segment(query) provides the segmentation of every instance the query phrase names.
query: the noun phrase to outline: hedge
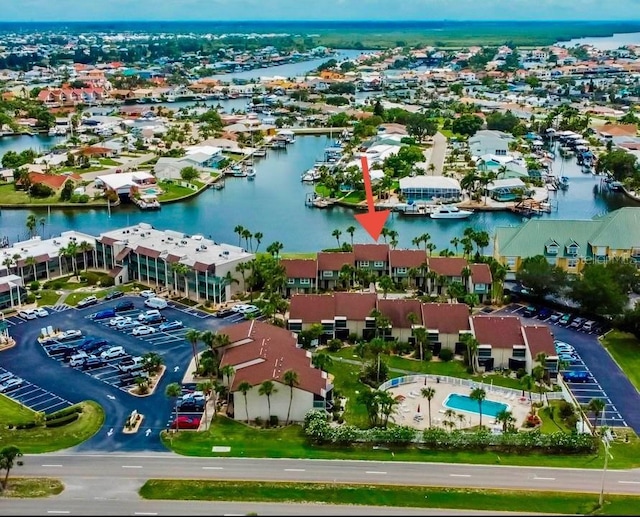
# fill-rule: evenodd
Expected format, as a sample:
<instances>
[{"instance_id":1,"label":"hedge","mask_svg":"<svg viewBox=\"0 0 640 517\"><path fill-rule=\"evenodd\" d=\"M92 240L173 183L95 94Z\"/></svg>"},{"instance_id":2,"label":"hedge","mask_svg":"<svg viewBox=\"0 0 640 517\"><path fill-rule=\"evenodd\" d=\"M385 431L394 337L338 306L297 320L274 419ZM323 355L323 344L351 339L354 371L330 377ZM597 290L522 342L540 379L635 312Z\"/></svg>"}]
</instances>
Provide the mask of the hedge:
<instances>
[{"instance_id":1,"label":"hedge","mask_svg":"<svg viewBox=\"0 0 640 517\"><path fill-rule=\"evenodd\" d=\"M60 418L52 420L46 422L46 427L49 428L60 427L68 424L78 419L80 415L76 412Z\"/></svg>"},{"instance_id":2,"label":"hedge","mask_svg":"<svg viewBox=\"0 0 640 517\"><path fill-rule=\"evenodd\" d=\"M78 404L46 415L45 420L47 422L54 420L73 414L82 412L82 406Z\"/></svg>"}]
</instances>

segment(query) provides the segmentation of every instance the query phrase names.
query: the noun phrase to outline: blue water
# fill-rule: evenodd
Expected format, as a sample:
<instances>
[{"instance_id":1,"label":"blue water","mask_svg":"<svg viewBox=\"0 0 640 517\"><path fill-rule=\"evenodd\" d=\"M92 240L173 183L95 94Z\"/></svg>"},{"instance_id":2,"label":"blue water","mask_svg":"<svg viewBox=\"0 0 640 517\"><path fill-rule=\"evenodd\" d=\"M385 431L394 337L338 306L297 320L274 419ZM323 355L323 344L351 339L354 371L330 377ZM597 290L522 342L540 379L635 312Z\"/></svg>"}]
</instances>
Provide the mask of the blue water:
<instances>
[{"instance_id":1,"label":"blue water","mask_svg":"<svg viewBox=\"0 0 640 517\"><path fill-rule=\"evenodd\" d=\"M449 395L443 404L447 408L479 414L479 406L478 402L465 395L456 394L455 393ZM495 418L502 410L507 410L509 406L503 403L488 400L484 400L482 404L482 414L490 416Z\"/></svg>"}]
</instances>

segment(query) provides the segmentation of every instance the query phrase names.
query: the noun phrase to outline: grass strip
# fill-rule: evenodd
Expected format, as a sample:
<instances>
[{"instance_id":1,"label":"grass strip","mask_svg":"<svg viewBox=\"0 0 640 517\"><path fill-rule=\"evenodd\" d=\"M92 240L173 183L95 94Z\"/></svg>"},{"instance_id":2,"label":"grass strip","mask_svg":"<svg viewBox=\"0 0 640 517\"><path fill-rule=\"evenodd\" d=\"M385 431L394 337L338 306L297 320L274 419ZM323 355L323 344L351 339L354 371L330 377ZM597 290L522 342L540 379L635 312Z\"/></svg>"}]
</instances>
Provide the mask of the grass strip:
<instances>
[{"instance_id":1,"label":"grass strip","mask_svg":"<svg viewBox=\"0 0 640 517\"><path fill-rule=\"evenodd\" d=\"M4 491L0 492L0 498L42 498L60 494L64 488L63 484L59 479L45 478L30 478L16 477L10 476L7 487Z\"/></svg>"},{"instance_id":2,"label":"grass strip","mask_svg":"<svg viewBox=\"0 0 640 517\"><path fill-rule=\"evenodd\" d=\"M634 386L640 391L640 341L632 334L619 331L613 330L601 339L603 345L610 353Z\"/></svg>"},{"instance_id":3,"label":"grass strip","mask_svg":"<svg viewBox=\"0 0 640 517\"><path fill-rule=\"evenodd\" d=\"M640 505L640 497L626 496L606 496L604 508L598 509L598 494L530 491L518 491L407 486L354 484L221 481L199 480L168 480L150 479L141 488L139 492L144 499L268 502L313 503L400 507L463 509L528 512L533 509L537 512L549 514L637 515Z\"/></svg>"}]
</instances>

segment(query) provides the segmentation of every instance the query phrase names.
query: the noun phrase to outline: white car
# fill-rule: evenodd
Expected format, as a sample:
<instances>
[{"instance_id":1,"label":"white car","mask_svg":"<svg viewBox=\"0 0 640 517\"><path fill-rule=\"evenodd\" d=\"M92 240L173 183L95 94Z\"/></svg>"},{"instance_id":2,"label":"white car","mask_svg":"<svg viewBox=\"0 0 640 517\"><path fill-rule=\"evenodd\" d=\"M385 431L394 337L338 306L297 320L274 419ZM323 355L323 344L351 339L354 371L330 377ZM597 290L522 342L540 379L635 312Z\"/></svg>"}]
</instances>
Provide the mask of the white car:
<instances>
[{"instance_id":1,"label":"white car","mask_svg":"<svg viewBox=\"0 0 640 517\"><path fill-rule=\"evenodd\" d=\"M140 324L128 317L126 317L126 319L117 323L115 326L116 329L121 330L136 326Z\"/></svg>"},{"instance_id":2,"label":"white car","mask_svg":"<svg viewBox=\"0 0 640 517\"><path fill-rule=\"evenodd\" d=\"M115 358L126 354L125 349L121 346L115 346L103 351L100 355L101 359L106 360Z\"/></svg>"},{"instance_id":3,"label":"white car","mask_svg":"<svg viewBox=\"0 0 640 517\"><path fill-rule=\"evenodd\" d=\"M156 329L152 327L144 325L137 327L133 329L132 334L138 336L151 334L156 332Z\"/></svg>"},{"instance_id":4,"label":"white car","mask_svg":"<svg viewBox=\"0 0 640 517\"><path fill-rule=\"evenodd\" d=\"M145 290L144 290L139 293L140 295L141 296L145 298L150 298L155 296L155 292L153 290L149 289Z\"/></svg>"},{"instance_id":5,"label":"white car","mask_svg":"<svg viewBox=\"0 0 640 517\"><path fill-rule=\"evenodd\" d=\"M45 317L49 315L49 313L45 308L41 307L34 309L38 317Z\"/></svg>"},{"instance_id":6,"label":"white car","mask_svg":"<svg viewBox=\"0 0 640 517\"><path fill-rule=\"evenodd\" d=\"M24 309L18 312L18 316L24 319L28 320L37 319L38 315L34 309Z\"/></svg>"},{"instance_id":7,"label":"white car","mask_svg":"<svg viewBox=\"0 0 640 517\"><path fill-rule=\"evenodd\" d=\"M160 317L161 313L156 309L152 309L142 312L138 315L138 320L141 321L145 320L151 317Z\"/></svg>"},{"instance_id":8,"label":"white car","mask_svg":"<svg viewBox=\"0 0 640 517\"><path fill-rule=\"evenodd\" d=\"M110 319L109 322L109 326L116 326L122 322L131 322L132 320L130 317L126 316L117 316L115 317Z\"/></svg>"}]
</instances>

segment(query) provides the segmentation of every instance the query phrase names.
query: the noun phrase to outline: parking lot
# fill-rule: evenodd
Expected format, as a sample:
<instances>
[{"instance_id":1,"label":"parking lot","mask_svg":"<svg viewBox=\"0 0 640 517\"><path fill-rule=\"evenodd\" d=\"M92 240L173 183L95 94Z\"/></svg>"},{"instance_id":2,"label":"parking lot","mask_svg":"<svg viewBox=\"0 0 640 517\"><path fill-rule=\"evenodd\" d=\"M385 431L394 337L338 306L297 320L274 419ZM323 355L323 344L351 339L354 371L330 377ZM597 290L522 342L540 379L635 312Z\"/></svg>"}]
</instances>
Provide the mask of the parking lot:
<instances>
[{"instance_id":1,"label":"parking lot","mask_svg":"<svg viewBox=\"0 0 640 517\"><path fill-rule=\"evenodd\" d=\"M631 426L636 432L640 432L640 412L636 411L640 403L640 396L616 363L598 341L598 337L610 329L606 326L598 325L586 332L581 326L571 327L571 317L567 324L560 323L561 319L553 317L554 311L540 313L540 307L535 307L536 313L531 315L527 305L512 304L497 312L520 316L526 324L543 324L549 327L556 340L567 343L575 349L576 358L567 366L566 371L584 371L588 373L587 382L566 382L567 386L578 402L585 405L595 398L602 399L606 404L604 414L598 416L598 425L621 426ZM594 423L594 414L588 414L590 421Z\"/></svg>"},{"instance_id":2,"label":"parking lot","mask_svg":"<svg viewBox=\"0 0 640 517\"><path fill-rule=\"evenodd\" d=\"M64 399L49 391L23 379L0 366L0 378L4 378L7 374L13 374L12 378L21 380L22 382L12 387L2 391L4 395L37 412L52 413L73 405L70 401Z\"/></svg>"}]
</instances>

